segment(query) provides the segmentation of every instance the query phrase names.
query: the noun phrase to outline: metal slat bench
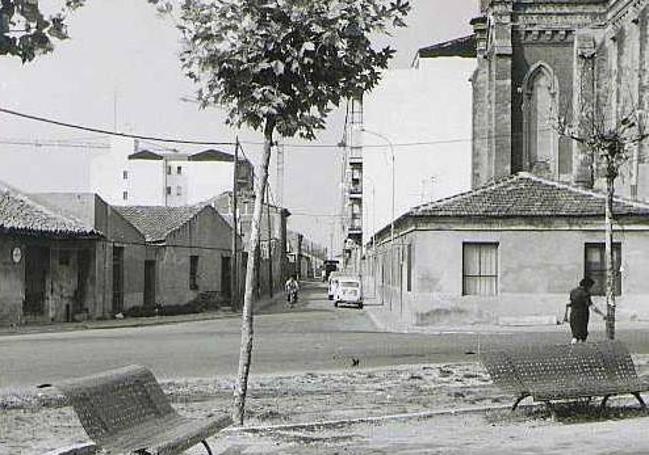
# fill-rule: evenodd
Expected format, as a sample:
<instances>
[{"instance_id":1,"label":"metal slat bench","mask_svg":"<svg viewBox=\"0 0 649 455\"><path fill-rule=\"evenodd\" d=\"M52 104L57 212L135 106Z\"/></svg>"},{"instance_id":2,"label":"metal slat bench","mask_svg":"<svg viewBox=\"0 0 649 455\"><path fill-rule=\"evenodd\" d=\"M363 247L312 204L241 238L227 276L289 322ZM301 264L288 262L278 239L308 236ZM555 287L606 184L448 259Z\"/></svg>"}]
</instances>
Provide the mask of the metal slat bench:
<instances>
[{"instance_id":1,"label":"metal slat bench","mask_svg":"<svg viewBox=\"0 0 649 455\"><path fill-rule=\"evenodd\" d=\"M204 420L190 419L181 416L173 409L152 372L141 366L131 366L64 382L57 385L74 409L88 435L100 448L111 454L135 453L141 455L167 455L178 454L199 443L203 444L209 455L213 453L205 440L232 423L230 417L225 415Z\"/></svg>"},{"instance_id":2,"label":"metal slat bench","mask_svg":"<svg viewBox=\"0 0 649 455\"><path fill-rule=\"evenodd\" d=\"M638 377L631 357L624 344L618 341L605 341L575 344L524 346L518 346L484 352L481 356L481 360L495 384L505 391L517 397L512 407L512 412L524 398L531 396L534 401L544 402L549 406L552 401L597 397L604 397L601 405L602 409L611 395L633 394L645 410L647 408L639 392L649 391L649 377Z\"/></svg>"}]
</instances>

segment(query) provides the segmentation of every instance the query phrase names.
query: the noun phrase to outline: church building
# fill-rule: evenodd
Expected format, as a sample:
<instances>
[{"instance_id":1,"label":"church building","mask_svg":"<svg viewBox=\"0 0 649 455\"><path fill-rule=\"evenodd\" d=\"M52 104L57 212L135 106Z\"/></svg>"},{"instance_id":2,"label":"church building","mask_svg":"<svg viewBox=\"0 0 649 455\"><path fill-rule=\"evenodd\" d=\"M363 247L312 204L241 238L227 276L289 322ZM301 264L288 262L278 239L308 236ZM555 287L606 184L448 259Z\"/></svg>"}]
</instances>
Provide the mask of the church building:
<instances>
[{"instance_id":1,"label":"church building","mask_svg":"<svg viewBox=\"0 0 649 455\"><path fill-rule=\"evenodd\" d=\"M522 171L585 188L600 188L602 183L589 152L575 141L559 134L557 127L561 120L581 128L585 118L601 117L602 126L610 128L626 116L632 115L640 132L645 127L649 95L648 49L649 37L647 30L649 0L480 0L480 16L471 21L475 32L478 64L472 79L474 94L473 118L472 187ZM649 200L649 164L647 160L647 144L641 144L632 153L618 181L617 195Z\"/></svg>"}]
</instances>

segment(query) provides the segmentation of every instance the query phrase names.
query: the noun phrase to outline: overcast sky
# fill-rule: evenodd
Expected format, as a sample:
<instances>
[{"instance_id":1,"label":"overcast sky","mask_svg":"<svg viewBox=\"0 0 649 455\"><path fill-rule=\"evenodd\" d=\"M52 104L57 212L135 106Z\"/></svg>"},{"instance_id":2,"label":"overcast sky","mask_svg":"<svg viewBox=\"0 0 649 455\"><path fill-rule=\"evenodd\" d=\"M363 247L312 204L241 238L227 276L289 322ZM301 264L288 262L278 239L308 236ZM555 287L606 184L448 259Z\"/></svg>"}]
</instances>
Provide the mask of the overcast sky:
<instances>
[{"instance_id":1,"label":"overcast sky","mask_svg":"<svg viewBox=\"0 0 649 455\"><path fill-rule=\"evenodd\" d=\"M88 6L78 11L70 21L71 40L59 44L55 52L26 65L7 57L0 62L0 106L68 122L147 135L217 141L232 141L237 132L245 143L244 149L253 161L259 154L260 133L230 130L223 125L223 114L217 109L199 112L195 104L181 99L192 98L194 88L181 72L178 60L178 33L170 20L158 16L144 0L88 0ZM88 178L87 163L98 150L64 147L38 147L32 143L53 140L69 140L101 143L102 139L92 134L48 126L0 114L0 178L26 191L66 191L83 190ZM335 148L304 148L286 147L284 179L284 203L294 214L290 225L327 245L331 216L340 211L340 152ZM388 41L398 51L391 67L404 68L409 66L418 48L471 33L469 21L477 12L477 0L412 0L413 8L406 28L398 30ZM319 144L336 144L342 136L341 113L333 112L327 129L319 137ZM299 144L297 140L285 139L292 144ZM270 185L278 186L273 178Z\"/></svg>"}]
</instances>

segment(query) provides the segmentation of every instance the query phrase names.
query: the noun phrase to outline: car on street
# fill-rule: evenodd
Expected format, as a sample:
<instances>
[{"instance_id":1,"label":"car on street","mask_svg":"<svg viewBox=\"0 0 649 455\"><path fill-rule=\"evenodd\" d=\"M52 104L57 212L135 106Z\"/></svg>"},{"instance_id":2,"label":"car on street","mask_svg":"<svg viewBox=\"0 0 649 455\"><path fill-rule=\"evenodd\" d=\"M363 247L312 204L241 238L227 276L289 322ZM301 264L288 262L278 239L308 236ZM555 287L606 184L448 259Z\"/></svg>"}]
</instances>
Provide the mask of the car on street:
<instances>
[{"instance_id":1,"label":"car on street","mask_svg":"<svg viewBox=\"0 0 649 455\"><path fill-rule=\"evenodd\" d=\"M359 309L363 309L363 296L361 280L359 276L340 276L336 278L338 282L334 295L334 304L337 308L341 304L347 304L356 305Z\"/></svg>"}]
</instances>

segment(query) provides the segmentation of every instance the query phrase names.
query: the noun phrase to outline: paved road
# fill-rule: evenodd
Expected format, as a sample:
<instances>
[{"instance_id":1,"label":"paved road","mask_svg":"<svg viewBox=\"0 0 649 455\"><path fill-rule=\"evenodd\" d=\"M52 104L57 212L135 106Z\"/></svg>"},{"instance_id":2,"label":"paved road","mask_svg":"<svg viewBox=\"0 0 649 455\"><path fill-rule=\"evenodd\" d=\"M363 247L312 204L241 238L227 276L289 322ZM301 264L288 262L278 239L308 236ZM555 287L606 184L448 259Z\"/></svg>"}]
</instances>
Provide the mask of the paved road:
<instances>
[{"instance_id":1,"label":"paved road","mask_svg":"<svg viewBox=\"0 0 649 455\"><path fill-rule=\"evenodd\" d=\"M298 308L289 311L279 305L256 317L253 373L278 373L349 368L353 358L360 359L360 367L367 367L430 362L472 360L480 347L508 343L565 341L564 328L540 333L482 334L461 333L436 335L382 333L377 331L366 312L350 308L335 308L326 299L324 286L310 286L303 291ZM63 378L88 374L133 363L147 365L159 378L190 377L207 377L217 375L234 375L237 367L240 336L238 318L225 319L147 327L48 333L0 337L0 387L16 387L55 382ZM635 352L649 353L649 334L645 331L619 331L618 337L628 343ZM593 338L604 336L596 333Z\"/></svg>"}]
</instances>

